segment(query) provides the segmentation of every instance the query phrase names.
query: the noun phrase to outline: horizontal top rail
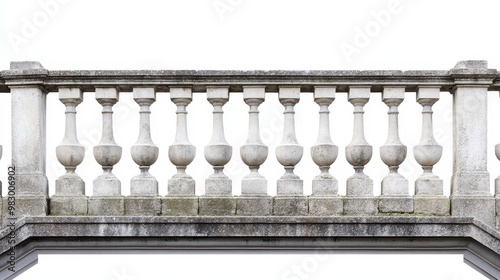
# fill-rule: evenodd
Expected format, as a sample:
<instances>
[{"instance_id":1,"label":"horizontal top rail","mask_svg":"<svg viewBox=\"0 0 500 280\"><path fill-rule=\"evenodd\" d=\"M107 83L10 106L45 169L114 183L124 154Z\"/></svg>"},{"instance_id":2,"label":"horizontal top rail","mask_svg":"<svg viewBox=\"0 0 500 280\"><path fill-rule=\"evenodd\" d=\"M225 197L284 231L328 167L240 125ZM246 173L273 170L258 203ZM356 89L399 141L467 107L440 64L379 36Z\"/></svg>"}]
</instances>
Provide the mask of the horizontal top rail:
<instances>
[{"instance_id":1,"label":"horizontal top rail","mask_svg":"<svg viewBox=\"0 0 500 280\"><path fill-rule=\"evenodd\" d=\"M116 87L121 91L130 92L134 86L155 86L158 91L167 91L170 85L180 85L191 86L194 92L206 92L206 86L226 85L233 92L242 92L242 85L266 85L266 92L276 92L279 85L300 85L301 91L312 92L314 86L327 85L337 87L337 92L347 92L350 86L370 86L372 91L377 92L382 91L383 86L404 86L406 91L411 92L416 91L418 86L439 86L442 91L449 91L462 79L469 81L487 80L488 90L500 90L500 74L496 69L478 68L455 68L451 70L410 70L406 71L392 70L320 70L310 71L306 70L292 71L272 70L268 71L258 70L247 71L233 70L74 70L68 71L64 70L48 71L41 66L37 69L26 67L18 69L5 70L0 72L0 92L10 92L9 85L30 84L41 84L49 92L57 91L60 86L79 87L85 91L94 91L96 87Z\"/></svg>"}]
</instances>

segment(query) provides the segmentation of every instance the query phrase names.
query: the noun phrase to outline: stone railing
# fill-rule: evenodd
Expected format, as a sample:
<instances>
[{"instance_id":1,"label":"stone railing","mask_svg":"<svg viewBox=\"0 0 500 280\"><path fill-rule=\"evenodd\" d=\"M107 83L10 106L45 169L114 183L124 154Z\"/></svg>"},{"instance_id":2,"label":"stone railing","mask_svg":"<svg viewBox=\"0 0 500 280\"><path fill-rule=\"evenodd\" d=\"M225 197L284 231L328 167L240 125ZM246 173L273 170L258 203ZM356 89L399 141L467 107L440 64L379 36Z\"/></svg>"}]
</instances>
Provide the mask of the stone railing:
<instances>
[{"instance_id":1,"label":"stone railing","mask_svg":"<svg viewBox=\"0 0 500 280\"><path fill-rule=\"evenodd\" d=\"M16 210L19 216L53 216L93 215L97 216L218 215L262 216L271 215L289 216L372 215L400 214L470 216L492 225L495 221L495 199L490 193L490 179L486 164L487 146L486 127L487 90L498 90L500 80L496 70L488 69L485 61L463 61L450 71L319 71L315 72L281 71L47 71L38 62L12 62L10 70L2 72L1 91L12 93L12 165L15 169L16 191ZM120 180L113 174L113 166L119 162L123 152L113 138L113 108L123 91L132 91L134 100L140 107L140 129L138 141L131 148L131 155L141 172L131 179L129 196L122 196ZM171 100L177 107L176 141L168 147L168 157L178 172L167 181L168 195L160 197L158 181L148 171L158 158L159 149L152 141L150 130L150 106L156 101L156 91L168 92ZM95 159L105 171L93 181L93 196L86 196L84 182L75 171L84 158L85 150L77 139L76 108L83 100L83 91L94 91L97 102L102 106L102 139L93 149ZM249 109L248 139L240 149L241 159L251 170L241 181L241 195L233 196L232 187L236 183L224 173L224 167L231 159L233 147L226 142L223 124L223 107L232 92L241 92ZM322 172L312 180L312 195L304 195L303 180L294 173L294 167L301 161L304 147L297 142L294 120L294 106L299 102L302 92L312 92L319 107L319 133L316 144L310 147L312 159ZM187 133L187 108L195 92L206 92L208 101L213 107L213 129L211 139L202 152L214 171L204 182L196 182L185 170L201 150L190 143ZM388 107L388 135L385 144L380 147L380 156L390 172L382 179L381 196L374 196L374 181L362 170L371 159L373 147L364 138L364 106L369 100L372 92L381 92L383 101ZM349 102L354 106L352 140L345 148L346 159L354 169L354 174L347 179L344 197L338 194L339 182L329 173L330 165L335 162L339 149L330 139L329 106L334 101L336 92L347 92ZM409 181L397 171L406 158L408 147L401 143L398 130L398 108L408 91L416 91L417 102L422 106L422 135L419 144L413 147L415 159L423 167L423 173L415 182L415 194L409 193ZM450 198L443 194L443 180L431 171L441 157L442 148L433 137L432 106L439 100L441 91L450 91L453 95L453 174ZM55 181L55 194L49 198L46 174L46 94L58 91L60 101L66 106L66 127L63 141L56 149L57 158L67 171ZM267 92L276 92L284 109L283 141L275 147L267 147L260 138L259 123L259 107L265 100ZM277 159L286 171L277 181L277 196L268 196L268 182L258 169L266 160L270 148L275 149ZM205 187L205 195L195 195L195 187ZM466 108L472 97L476 103L473 111ZM8 203L5 199L3 208L6 215Z\"/></svg>"}]
</instances>

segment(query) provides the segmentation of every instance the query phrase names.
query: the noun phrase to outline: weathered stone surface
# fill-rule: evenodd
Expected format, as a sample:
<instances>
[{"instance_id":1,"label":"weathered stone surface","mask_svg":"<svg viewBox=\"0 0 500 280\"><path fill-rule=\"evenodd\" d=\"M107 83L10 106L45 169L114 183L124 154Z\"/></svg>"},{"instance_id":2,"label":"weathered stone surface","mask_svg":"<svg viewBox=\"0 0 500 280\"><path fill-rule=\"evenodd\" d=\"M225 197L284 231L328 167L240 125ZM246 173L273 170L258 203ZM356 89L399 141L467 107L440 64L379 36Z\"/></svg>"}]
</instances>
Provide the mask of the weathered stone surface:
<instances>
[{"instance_id":1,"label":"weathered stone surface","mask_svg":"<svg viewBox=\"0 0 500 280\"><path fill-rule=\"evenodd\" d=\"M339 215L343 214L343 202L342 197L338 196L320 197L322 196L309 196L308 200L309 204L309 216L324 216Z\"/></svg>"},{"instance_id":2,"label":"weathered stone surface","mask_svg":"<svg viewBox=\"0 0 500 280\"><path fill-rule=\"evenodd\" d=\"M48 199L44 196L15 196L15 208L13 212L15 215L15 217L32 216L46 216L48 212L49 207L48 206ZM8 197L3 197L3 210L2 212L5 216L8 215Z\"/></svg>"},{"instance_id":3,"label":"weathered stone surface","mask_svg":"<svg viewBox=\"0 0 500 280\"><path fill-rule=\"evenodd\" d=\"M120 196L93 196L89 198L88 208L89 206L88 213L89 215L98 216L120 216L124 215L124 197Z\"/></svg>"},{"instance_id":4,"label":"weathered stone surface","mask_svg":"<svg viewBox=\"0 0 500 280\"><path fill-rule=\"evenodd\" d=\"M161 198L161 214L168 216L194 216L198 215L199 209L199 197L183 196L168 196Z\"/></svg>"},{"instance_id":5,"label":"weathered stone surface","mask_svg":"<svg viewBox=\"0 0 500 280\"><path fill-rule=\"evenodd\" d=\"M88 197L81 195L79 196L54 196L49 200L49 204L50 208L49 213L50 215L61 216L73 216L88 215Z\"/></svg>"},{"instance_id":6,"label":"weathered stone surface","mask_svg":"<svg viewBox=\"0 0 500 280\"><path fill-rule=\"evenodd\" d=\"M414 209L414 213L418 215L436 215L443 216L450 215L450 201L448 197L444 196L438 196L416 195L413 197Z\"/></svg>"},{"instance_id":7,"label":"weathered stone surface","mask_svg":"<svg viewBox=\"0 0 500 280\"><path fill-rule=\"evenodd\" d=\"M125 215L132 216L157 216L161 214L161 202L160 197L138 197L130 196L124 198L124 207Z\"/></svg>"},{"instance_id":8,"label":"weathered stone surface","mask_svg":"<svg viewBox=\"0 0 500 280\"><path fill-rule=\"evenodd\" d=\"M273 198L270 196L254 196L256 197L248 196L241 196L236 198L236 215L245 216L267 216L272 215L272 210Z\"/></svg>"},{"instance_id":9,"label":"weathered stone surface","mask_svg":"<svg viewBox=\"0 0 500 280\"><path fill-rule=\"evenodd\" d=\"M199 214L209 216L215 216L236 215L236 197L215 197L203 196L199 198Z\"/></svg>"},{"instance_id":10,"label":"weathered stone surface","mask_svg":"<svg viewBox=\"0 0 500 280\"><path fill-rule=\"evenodd\" d=\"M380 213L412 213L414 210L413 198L409 196L400 196L402 197L394 196L380 196L379 199L378 208Z\"/></svg>"},{"instance_id":11,"label":"weathered stone surface","mask_svg":"<svg viewBox=\"0 0 500 280\"><path fill-rule=\"evenodd\" d=\"M347 196L343 198L344 205L343 206L344 210L344 214L349 215L359 215L361 216L374 215L378 213L378 198L374 197L351 197Z\"/></svg>"},{"instance_id":12,"label":"weathered stone surface","mask_svg":"<svg viewBox=\"0 0 500 280\"><path fill-rule=\"evenodd\" d=\"M273 215L282 216L304 216L308 214L308 198L304 196L275 196L273 202Z\"/></svg>"},{"instance_id":13,"label":"weathered stone surface","mask_svg":"<svg viewBox=\"0 0 500 280\"><path fill-rule=\"evenodd\" d=\"M451 196L451 216L464 216L473 217L491 226L495 226L495 211L491 210L495 208L495 199L492 197L478 197L470 196L466 197L456 196Z\"/></svg>"}]
</instances>

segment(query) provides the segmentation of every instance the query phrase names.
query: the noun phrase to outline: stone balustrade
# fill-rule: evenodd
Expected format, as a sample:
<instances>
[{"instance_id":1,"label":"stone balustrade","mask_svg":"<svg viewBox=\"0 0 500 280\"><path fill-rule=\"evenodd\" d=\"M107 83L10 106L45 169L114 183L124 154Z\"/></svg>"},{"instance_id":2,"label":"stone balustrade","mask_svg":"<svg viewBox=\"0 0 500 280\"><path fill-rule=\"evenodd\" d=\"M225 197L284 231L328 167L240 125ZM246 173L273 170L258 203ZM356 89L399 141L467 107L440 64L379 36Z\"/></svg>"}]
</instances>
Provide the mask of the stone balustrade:
<instances>
[{"instance_id":1,"label":"stone balustrade","mask_svg":"<svg viewBox=\"0 0 500 280\"><path fill-rule=\"evenodd\" d=\"M12 100L12 164L16 169L16 198L19 215L42 216L159 216L232 216L337 216L418 215L474 217L490 225L495 225L495 198L489 191L490 179L486 164L487 146L486 128L487 118L486 111L488 90L499 90L500 79L496 70L488 69L485 61L462 61L449 71L135 71L48 71L36 62L12 62L11 69L1 72L0 92L10 92ZM75 171L84 160L85 148L78 142L76 109L83 101L83 92L95 91L95 98L102 108L102 138L93 149L95 160L104 171L93 181L93 195L85 194L85 183ZM373 146L365 139L364 110L374 92L379 92L388 110L387 141L379 148L381 161L388 167L388 172L381 182L380 196L373 195L376 183L363 170L372 161ZM444 196L442 179L431 171L440 159L444 148L435 140L432 121L433 105L439 101L441 91L453 93L453 162L446 163L453 168L450 197ZM55 194L49 197L45 167L46 151L46 95L57 93L66 110L66 121L64 138L56 150L57 158L67 171L55 181ZM140 112L139 137L132 147L122 147L114 141L113 106L118 103L122 92L131 92ZM209 105L213 108L212 137L207 137L202 156L188 138L189 119L188 106L197 92L206 92ZM150 107L156 102L157 94L168 94L177 110L169 113L173 119L176 114L175 141L169 146L152 141ZM319 106L319 131L316 143L308 148L297 141L295 107L305 92L312 92L314 101ZM282 142L271 148L261 140L259 109L268 94L277 92L283 111ZM224 106L228 103L233 92L242 92L249 111L240 115L241 120L248 119L248 134L245 143L239 147L230 145L224 136L232 132L224 130ZM403 102L415 102L406 98L406 92L416 92L416 102L422 105L421 138L416 146L401 142L399 134L399 105ZM330 106L339 92L347 93L348 101L353 107L353 114L344 116L353 126L353 131L341 131L354 135L346 147L339 147L332 142L330 123ZM312 181L311 195L304 193L304 180L293 171L302 159L305 148L309 149L318 174ZM169 160L178 170L167 182L158 181L148 170L157 160L160 153L168 151ZM397 169L407 158L407 149L412 149L416 160L424 172L415 182L410 182ZM233 156L233 149L239 149L242 161L250 171L241 181L236 181L225 173L225 167ZM345 158L355 172L344 182L338 181L331 170L331 165L338 160L339 149L345 149ZM112 170L128 152L141 171L130 178L118 178ZM203 181L195 181L189 174L189 166L195 158L203 156L214 171ZM284 174L276 174L276 186L269 186L269 180L258 171L268 161L282 165ZM121 183L130 179L130 195L122 195ZM233 186L241 184L241 195L234 195ZM472 97L476 103L473 111L466 108ZM275 149L276 160L268 158L269 149ZM276 196L269 195L269 187L276 188ZM196 195L196 188L204 188L204 195ZM415 193L410 193L409 184L415 184ZM162 188L167 189L166 197L159 194ZM345 195L339 195L339 189L345 189ZM495 152L498 157L500 149L497 144ZM496 196L500 192L497 178Z\"/></svg>"}]
</instances>

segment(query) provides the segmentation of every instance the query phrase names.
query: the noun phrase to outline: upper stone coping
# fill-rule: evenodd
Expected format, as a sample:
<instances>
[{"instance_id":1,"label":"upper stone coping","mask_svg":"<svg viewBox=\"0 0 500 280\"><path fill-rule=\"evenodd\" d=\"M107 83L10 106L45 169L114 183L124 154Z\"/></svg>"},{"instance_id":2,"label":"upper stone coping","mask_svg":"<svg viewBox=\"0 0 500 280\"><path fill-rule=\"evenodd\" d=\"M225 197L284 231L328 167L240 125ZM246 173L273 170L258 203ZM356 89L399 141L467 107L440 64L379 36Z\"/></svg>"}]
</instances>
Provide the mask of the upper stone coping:
<instances>
[{"instance_id":1,"label":"upper stone coping","mask_svg":"<svg viewBox=\"0 0 500 280\"><path fill-rule=\"evenodd\" d=\"M463 84L463 80L475 82L479 80L483 84L489 85L490 90L500 90L500 74L496 69L487 69L487 62L483 60L461 61L451 70L409 70L405 71L397 70L47 70L38 62L30 61L12 62L10 70L0 71L0 92L10 92L9 86L35 84L44 86L48 92L56 92L59 86L79 87L84 91L95 91L95 87L117 87L119 91L132 91L133 86L154 86L159 91L168 91L168 86L193 86L193 92L206 92L206 86L230 86L230 92L241 92L244 85L266 85L266 92L277 92L278 86L287 85L301 85L301 92L313 92L313 86L337 86L337 92L347 92L349 86L371 86L372 91L379 92L383 86L405 86L407 91L416 91L418 86L439 86L442 91L448 91L452 89L458 78Z\"/></svg>"}]
</instances>

